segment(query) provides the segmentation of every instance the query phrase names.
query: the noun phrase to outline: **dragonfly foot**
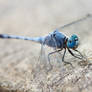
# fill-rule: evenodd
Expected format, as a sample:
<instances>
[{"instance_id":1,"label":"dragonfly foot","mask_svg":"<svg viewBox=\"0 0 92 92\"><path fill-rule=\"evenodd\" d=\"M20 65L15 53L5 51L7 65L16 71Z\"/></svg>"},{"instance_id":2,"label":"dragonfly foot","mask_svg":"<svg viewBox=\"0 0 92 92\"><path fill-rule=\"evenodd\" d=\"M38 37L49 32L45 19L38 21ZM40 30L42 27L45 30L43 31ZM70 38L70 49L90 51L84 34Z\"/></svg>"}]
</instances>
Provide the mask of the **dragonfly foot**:
<instances>
[{"instance_id":1,"label":"dragonfly foot","mask_svg":"<svg viewBox=\"0 0 92 92\"><path fill-rule=\"evenodd\" d=\"M73 69L74 67L71 63L67 62L64 61L64 65L70 65Z\"/></svg>"}]
</instances>

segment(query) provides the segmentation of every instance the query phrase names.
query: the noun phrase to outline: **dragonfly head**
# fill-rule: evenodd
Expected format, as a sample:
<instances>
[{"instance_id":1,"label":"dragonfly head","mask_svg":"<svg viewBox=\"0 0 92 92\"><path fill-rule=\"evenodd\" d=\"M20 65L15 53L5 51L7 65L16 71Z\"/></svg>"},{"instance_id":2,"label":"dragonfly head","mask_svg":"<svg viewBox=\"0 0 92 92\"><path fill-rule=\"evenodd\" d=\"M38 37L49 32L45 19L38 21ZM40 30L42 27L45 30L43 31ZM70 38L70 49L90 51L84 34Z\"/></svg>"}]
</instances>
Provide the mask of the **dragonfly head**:
<instances>
[{"instance_id":1,"label":"dragonfly head","mask_svg":"<svg viewBox=\"0 0 92 92\"><path fill-rule=\"evenodd\" d=\"M79 43L78 36L74 34L68 39L67 43L67 47L72 49L76 49L78 47Z\"/></svg>"}]
</instances>

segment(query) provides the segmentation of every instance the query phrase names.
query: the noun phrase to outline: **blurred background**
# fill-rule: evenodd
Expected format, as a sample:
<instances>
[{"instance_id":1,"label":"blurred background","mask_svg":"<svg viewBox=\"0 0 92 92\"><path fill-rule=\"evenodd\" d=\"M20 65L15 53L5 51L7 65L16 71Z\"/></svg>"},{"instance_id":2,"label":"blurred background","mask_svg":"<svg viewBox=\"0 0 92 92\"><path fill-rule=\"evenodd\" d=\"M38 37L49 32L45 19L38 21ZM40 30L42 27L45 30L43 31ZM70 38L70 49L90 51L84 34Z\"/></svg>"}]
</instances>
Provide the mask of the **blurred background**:
<instances>
[{"instance_id":1,"label":"blurred background","mask_svg":"<svg viewBox=\"0 0 92 92\"><path fill-rule=\"evenodd\" d=\"M42 36L47 35L51 32L60 27L71 22L79 19L86 16L88 14L92 14L92 0L0 0L0 34L4 34L2 33L8 34L25 36L34 37ZM36 64L38 61L41 46L38 44L32 42L20 40L12 40L4 39L6 40L0 39L0 77L1 81L3 76L4 80L14 81L18 80L16 79L25 81L24 80L26 77L29 78L29 80L33 78L32 74L33 70L32 71L33 67L36 67ZM63 29L60 29L60 32L63 32L66 36L70 36L72 34L76 34L79 36L80 40L80 45L78 49L83 52L87 54L87 55L90 54L89 51L92 51L92 18L90 17L89 17L84 20L70 26ZM27 76L26 74L28 74L28 77ZM29 77L30 74L30 78Z\"/></svg>"}]
</instances>

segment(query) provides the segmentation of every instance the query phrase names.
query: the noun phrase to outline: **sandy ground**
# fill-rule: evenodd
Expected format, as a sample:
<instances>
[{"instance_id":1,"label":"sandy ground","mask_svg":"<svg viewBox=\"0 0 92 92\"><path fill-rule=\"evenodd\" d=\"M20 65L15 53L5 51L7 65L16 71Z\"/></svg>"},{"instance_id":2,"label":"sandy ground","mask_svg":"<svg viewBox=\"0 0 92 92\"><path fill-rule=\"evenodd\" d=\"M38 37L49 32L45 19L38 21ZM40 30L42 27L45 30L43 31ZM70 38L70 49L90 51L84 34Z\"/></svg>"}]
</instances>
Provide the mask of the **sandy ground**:
<instances>
[{"instance_id":1,"label":"sandy ground","mask_svg":"<svg viewBox=\"0 0 92 92\"><path fill-rule=\"evenodd\" d=\"M72 62L75 68L76 69L73 69L69 66L64 66L61 62L57 63L59 62L54 61L55 57L52 61L52 63L54 67L55 68L48 73L47 73L45 68L49 66L47 63L46 67L44 67L43 67L45 62L41 62L39 63L40 48L41 48L40 44L33 43L33 42L18 40L7 40L0 39L0 92L8 92L8 90L16 92L25 92L23 91L30 92L92 92L92 67L88 67L87 63L91 63L92 51L92 17L89 17L84 20L65 28L59 30L68 36L72 34L76 34L79 36L80 40L80 45L78 49L87 57L89 62L86 62L86 64L81 66L79 62L81 61L79 60L74 58L67 53L66 58L67 62ZM86 16L87 14L91 14L92 12L92 0L0 0L0 33L19 35L34 37L46 35L51 32L57 28L61 27L63 25L79 19ZM48 49L47 52L51 52Z\"/></svg>"}]
</instances>

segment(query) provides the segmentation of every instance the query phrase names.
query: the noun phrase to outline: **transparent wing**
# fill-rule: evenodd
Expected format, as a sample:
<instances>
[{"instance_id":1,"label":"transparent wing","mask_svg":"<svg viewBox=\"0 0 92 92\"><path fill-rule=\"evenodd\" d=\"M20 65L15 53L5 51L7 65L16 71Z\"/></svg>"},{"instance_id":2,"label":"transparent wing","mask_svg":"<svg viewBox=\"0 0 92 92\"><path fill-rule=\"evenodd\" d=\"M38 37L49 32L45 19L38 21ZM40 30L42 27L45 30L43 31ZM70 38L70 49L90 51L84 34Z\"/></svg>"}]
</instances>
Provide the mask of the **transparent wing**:
<instances>
[{"instance_id":1,"label":"transparent wing","mask_svg":"<svg viewBox=\"0 0 92 92\"><path fill-rule=\"evenodd\" d=\"M47 49L46 45L42 44L41 43L41 48L39 58L39 64L42 70L43 69L45 68L46 69L48 65L48 61L47 63L48 59L46 54L47 50Z\"/></svg>"},{"instance_id":2,"label":"transparent wing","mask_svg":"<svg viewBox=\"0 0 92 92\"><path fill-rule=\"evenodd\" d=\"M55 41L52 42L54 42L55 46L56 44L55 48L48 47L47 45L42 44L41 47L40 56L39 61L40 59L40 64L41 66L46 68L47 70L51 70L52 68L57 66L57 67L61 65L62 58L63 52L61 51L62 52L58 52L57 45L56 41L55 40L56 39L51 39ZM51 55L49 54L52 53ZM53 53L54 52L56 53Z\"/></svg>"},{"instance_id":3,"label":"transparent wing","mask_svg":"<svg viewBox=\"0 0 92 92\"><path fill-rule=\"evenodd\" d=\"M62 29L63 29L70 26L74 25L87 19L88 18L92 17L92 15L91 14L87 14L87 15L81 18L70 23L64 25L58 28L59 30Z\"/></svg>"},{"instance_id":4,"label":"transparent wing","mask_svg":"<svg viewBox=\"0 0 92 92\"><path fill-rule=\"evenodd\" d=\"M45 65L47 59L46 56L45 50L45 46L46 45L42 44L41 45L40 57L41 63Z\"/></svg>"}]
</instances>

